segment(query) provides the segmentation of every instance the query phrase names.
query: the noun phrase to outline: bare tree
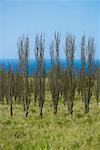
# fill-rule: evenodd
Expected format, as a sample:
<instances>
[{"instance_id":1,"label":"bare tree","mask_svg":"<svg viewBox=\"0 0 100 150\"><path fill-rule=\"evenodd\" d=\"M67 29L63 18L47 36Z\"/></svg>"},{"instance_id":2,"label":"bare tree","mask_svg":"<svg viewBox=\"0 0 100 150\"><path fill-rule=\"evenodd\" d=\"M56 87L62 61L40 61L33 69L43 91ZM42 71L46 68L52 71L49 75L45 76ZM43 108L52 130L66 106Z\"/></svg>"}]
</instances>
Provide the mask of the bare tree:
<instances>
[{"instance_id":1,"label":"bare tree","mask_svg":"<svg viewBox=\"0 0 100 150\"><path fill-rule=\"evenodd\" d=\"M68 86L67 84L68 87L66 88L68 89L67 96L67 102L68 110L70 114L73 114L73 109L74 99L75 93L76 83L73 69L74 61L75 44L75 39L71 36L73 35L69 34L68 35L66 38L65 48L66 54L67 69L67 76L66 76L68 81L67 82Z\"/></svg>"},{"instance_id":2,"label":"bare tree","mask_svg":"<svg viewBox=\"0 0 100 150\"><path fill-rule=\"evenodd\" d=\"M36 67L36 68L33 75L33 87L34 101L34 105L36 105L36 102L38 98L38 66L39 60L38 62L39 57L38 59L39 55L38 57L39 49L39 35L36 35L35 42L35 46L34 50L36 61L36 65L35 63Z\"/></svg>"},{"instance_id":3,"label":"bare tree","mask_svg":"<svg viewBox=\"0 0 100 150\"><path fill-rule=\"evenodd\" d=\"M85 94L85 86L86 72L86 48L85 35L83 35L81 43L81 65L80 76L80 80L79 89L80 89L83 102L84 102Z\"/></svg>"},{"instance_id":4,"label":"bare tree","mask_svg":"<svg viewBox=\"0 0 100 150\"><path fill-rule=\"evenodd\" d=\"M35 42L35 49L34 49L36 61L37 66L36 69L36 75L34 76L35 78L35 86L36 86L38 87L35 87L38 91L39 109L40 107L40 115L42 118L43 107L45 96L45 67L44 54L45 44L44 46L45 42L44 44L45 41L44 36L42 34L42 32L40 36L38 35L36 35ZM36 96L35 98L37 98ZM37 82L37 85L36 84Z\"/></svg>"},{"instance_id":5,"label":"bare tree","mask_svg":"<svg viewBox=\"0 0 100 150\"><path fill-rule=\"evenodd\" d=\"M49 72L49 84L52 96L54 108L54 114L58 114L57 113L58 104L60 92L60 67L59 56L60 40L60 35L59 33L55 33L54 38L54 40L50 46L50 51L51 61L51 65L52 67L50 71Z\"/></svg>"},{"instance_id":6,"label":"bare tree","mask_svg":"<svg viewBox=\"0 0 100 150\"><path fill-rule=\"evenodd\" d=\"M23 36L19 41L18 43L18 47L19 51L18 50L19 54L19 61L21 74L23 75L23 90L22 95L23 97L24 109L26 113L26 118L28 116L28 112L30 101L29 97L29 93L28 88L29 90L28 85L29 87L28 82L28 64L29 50L29 40L28 36L26 37Z\"/></svg>"},{"instance_id":7,"label":"bare tree","mask_svg":"<svg viewBox=\"0 0 100 150\"><path fill-rule=\"evenodd\" d=\"M86 114L89 113L89 105L93 90L94 82L94 59L95 47L94 40L93 38L89 39L88 38L87 50L86 52L85 36L82 37L81 48L81 70L80 75L81 89L81 93L82 97L85 107L85 112Z\"/></svg>"},{"instance_id":8,"label":"bare tree","mask_svg":"<svg viewBox=\"0 0 100 150\"><path fill-rule=\"evenodd\" d=\"M10 115L13 116L13 86L14 74L12 69L10 65L9 66L8 75L7 80L8 78L8 91L9 95L10 107Z\"/></svg>"}]
</instances>

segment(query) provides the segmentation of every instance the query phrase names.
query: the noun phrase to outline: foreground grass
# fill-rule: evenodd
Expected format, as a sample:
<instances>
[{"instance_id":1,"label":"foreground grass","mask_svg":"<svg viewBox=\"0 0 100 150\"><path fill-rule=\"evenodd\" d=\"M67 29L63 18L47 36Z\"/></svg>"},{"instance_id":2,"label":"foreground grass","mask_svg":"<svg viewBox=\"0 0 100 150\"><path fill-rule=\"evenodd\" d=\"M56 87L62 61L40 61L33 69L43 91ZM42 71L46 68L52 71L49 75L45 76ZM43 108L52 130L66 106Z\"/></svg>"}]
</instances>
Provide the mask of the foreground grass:
<instances>
[{"instance_id":1,"label":"foreground grass","mask_svg":"<svg viewBox=\"0 0 100 150\"><path fill-rule=\"evenodd\" d=\"M10 106L4 105L0 105L0 150L53 150L100 150L100 104L97 108L95 101L94 103L94 97L91 101L90 108L90 112L88 115L84 115L84 106L81 100L77 100L77 95L76 97L73 116L68 115L67 107L64 107L60 99L59 104L58 113L55 117L53 114L53 109L51 97L49 93L47 94L46 95L46 100L44 105L43 116L42 120L39 116L39 110L38 106L34 107L33 103L31 103L29 112L29 116L26 118L21 105L15 104L14 105L14 116L10 118L9 107Z\"/></svg>"}]
</instances>

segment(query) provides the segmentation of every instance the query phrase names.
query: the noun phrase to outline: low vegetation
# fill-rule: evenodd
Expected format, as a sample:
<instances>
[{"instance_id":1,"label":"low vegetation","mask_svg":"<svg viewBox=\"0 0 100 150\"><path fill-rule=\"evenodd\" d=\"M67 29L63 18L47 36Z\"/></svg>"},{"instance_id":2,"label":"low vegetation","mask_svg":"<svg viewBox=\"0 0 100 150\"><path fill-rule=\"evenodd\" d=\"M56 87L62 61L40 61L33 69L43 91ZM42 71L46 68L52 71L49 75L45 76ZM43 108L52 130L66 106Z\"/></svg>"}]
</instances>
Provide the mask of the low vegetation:
<instances>
[{"instance_id":1,"label":"low vegetation","mask_svg":"<svg viewBox=\"0 0 100 150\"><path fill-rule=\"evenodd\" d=\"M13 110L13 117L10 116L9 111L9 106L5 105L6 104L0 105L0 150L79 150L99 150L100 148L100 101L97 107L95 96L93 96L90 103L90 113L86 115L84 115L84 105L81 99L78 95L77 92L75 96L74 109L73 115L71 115L70 116L66 105L65 107L62 102L64 100L60 98L58 108L58 112L56 116L53 113L53 107L52 100L50 92L47 91L44 106L42 120L39 114L39 107L37 103L35 107L33 102L31 103L29 109L29 113L28 117L25 117L24 113L23 108L21 105L14 103Z\"/></svg>"}]
</instances>

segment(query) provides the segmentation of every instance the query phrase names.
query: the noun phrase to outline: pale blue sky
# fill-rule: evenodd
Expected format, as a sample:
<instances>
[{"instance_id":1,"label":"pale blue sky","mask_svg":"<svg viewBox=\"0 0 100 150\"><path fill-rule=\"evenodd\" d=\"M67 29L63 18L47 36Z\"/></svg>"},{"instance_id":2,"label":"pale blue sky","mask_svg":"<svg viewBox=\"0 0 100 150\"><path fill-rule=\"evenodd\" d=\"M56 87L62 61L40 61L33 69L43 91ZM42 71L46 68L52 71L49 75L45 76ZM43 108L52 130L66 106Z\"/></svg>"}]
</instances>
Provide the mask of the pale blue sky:
<instances>
[{"instance_id":1,"label":"pale blue sky","mask_svg":"<svg viewBox=\"0 0 100 150\"><path fill-rule=\"evenodd\" d=\"M75 58L79 58L80 56L80 44L82 35L85 34L87 38L91 36L95 37L96 47L96 58L100 58L100 0L46 0L36 0L38 1L32 0L0 0L0 58L18 58L17 41L18 37L22 36L24 32L27 35L29 35L30 41L30 56L34 58L34 38L36 33L46 32L45 33L45 43L46 47L45 52L45 57L48 58L49 56L49 45L52 39L53 39L53 35L55 31L59 31L61 34L61 43L60 56L63 58L65 55L63 51L64 51L64 47L65 37L68 32L71 32L76 39L76 47Z\"/></svg>"}]
</instances>

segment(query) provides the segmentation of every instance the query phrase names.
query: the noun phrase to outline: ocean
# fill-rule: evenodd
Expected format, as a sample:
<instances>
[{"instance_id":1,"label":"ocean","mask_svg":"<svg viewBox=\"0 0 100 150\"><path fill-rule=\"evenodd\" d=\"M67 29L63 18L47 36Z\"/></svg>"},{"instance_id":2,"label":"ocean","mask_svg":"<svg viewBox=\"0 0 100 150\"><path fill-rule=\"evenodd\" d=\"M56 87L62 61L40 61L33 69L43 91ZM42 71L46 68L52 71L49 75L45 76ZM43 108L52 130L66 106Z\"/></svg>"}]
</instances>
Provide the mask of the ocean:
<instances>
[{"instance_id":1,"label":"ocean","mask_svg":"<svg viewBox=\"0 0 100 150\"><path fill-rule=\"evenodd\" d=\"M0 67L2 64L4 68L7 72L9 68L9 64L11 66L14 72L15 73L16 73L17 67L19 63L18 59L0 59ZM36 70L36 63L35 59L29 59L29 63L28 72L29 76L33 74L32 73ZM79 59L75 59L74 62L74 68L75 70L79 70L81 66L81 61ZM45 66L46 74L48 74L48 70L51 68L50 59L45 59ZM60 62L60 64L62 68L66 68L67 64L66 66L66 59L61 59ZM100 68L100 60L95 60L95 64Z\"/></svg>"}]
</instances>

